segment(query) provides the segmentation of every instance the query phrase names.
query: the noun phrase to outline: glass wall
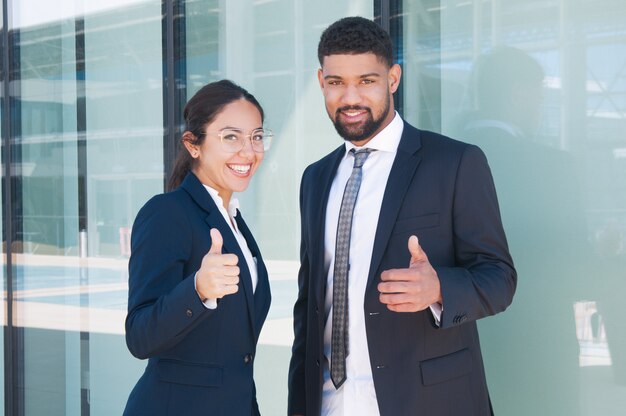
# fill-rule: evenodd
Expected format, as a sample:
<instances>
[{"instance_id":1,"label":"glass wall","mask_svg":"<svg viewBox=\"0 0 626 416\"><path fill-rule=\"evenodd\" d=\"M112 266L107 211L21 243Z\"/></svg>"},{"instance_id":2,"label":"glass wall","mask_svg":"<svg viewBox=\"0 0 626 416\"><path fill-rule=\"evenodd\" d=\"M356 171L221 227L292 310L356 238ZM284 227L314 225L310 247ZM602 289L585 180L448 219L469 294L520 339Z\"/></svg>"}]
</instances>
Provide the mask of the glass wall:
<instances>
[{"instance_id":1,"label":"glass wall","mask_svg":"<svg viewBox=\"0 0 626 416\"><path fill-rule=\"evenodd\" d=\"M497 415L579 415L621 414L626 404L626 330L619 316L620 294L626 286L626 252L623 245L626 231L626 81L626 3L617 0L528 2L523 0L499 1L403 1L402 41L404 116L415 125L480 145L488 156L496 184L504 223L519 276L518 289L513 305L503 314L480 321L480 334L494 410Z\"/></svg>"},{"instance_id":2,"label":"glass wall","mask_svg":"<svg viewBox=\"0 0 626 416\"><path fill-rule=\"evenodd\" d=\"M100 6L78 0L48 2L24 1L12 3L14 91L19 91L19 100L13 119L15 123L12 149L18 175L16 194L12 202L18 243L13 246L14 255L13 280L15 288L14 323L17 335L19 379L16 413L27 415L121 414L128 393L144 364L132 359L127 352L123 338L127 291L127 258L129 254L129 228L137 211L147 198L163 190L163 131L162 14L160 1L121 0Z\"/></svg>"},{"instance_id":3,"label":"glass wall","mask_svg":"<svg viewBox=\"0 0 626 416\"><path fill-rule=\"evenodd\" d=\"M120 415L131 389L146 363L132 358L124 343L130 227L139 208L153 195L162 192L166 166L169 130L181 127L168 125L167 69L168 2L149 0L117 0L101 5L83 0L42 2L5 0L9 5L12 61L2 66L12 68L16 101L11 147L16 169L16 190L11 202L18 242L13 246L14 266L10 272L16 289L15 318L17 379L14 414L35 415ZM327 118L317 80L317 41L323 28L341 16L357 14L372 18L372 1L344 2L238 1L190 0L175 2L175 42L182 49L173 51L178 71L176 89L185 91L188 99L205 83L222 78L230 78L256 94L266 110L266 125L273 129L277 138L250 190L239 196L245 217L257 236L269 269L274 301L261 338L256 368L259 401L263 414L281 414L286 407L287 370L292 340L291 312L297 289L299 233L298 200L299 177L307 165L342 143Z\"/></svg>"},{"instance_id":4,"label":"glass wall","mask_svg":"<svg viewBox=\"0 0 626 416\"><path fill-rule=\"evenodd\" d=\"M3 0L9 24L0 32L10 47L10 61L2 53L2 148L3 174L10 154L12 194L5 196L7 181L3 182L2 226L13 224L3 232L6 267L0 272L6 294L13 288L14 302L1 309L0 318L12 337L0 336L0 350L8 347L16 377L11 388L15 415L120 415L130 391L146 363L132 358L124 343L130 227L139 208L153 195L162 192L165 174L182 109L169 93L173 88L190 98L205 83L228 77L254 93L266 111L266 126L275 131L275 140L251 186L240 198L243 213L258 241L269 269L273 303L260 340L255 372L262 415L285 414L288 368L292 338L292 312L297 290L299 235L298 191L303 169L342 143L327 117L317 79L317 44L321 31L334 20L351 14L371 18L383 1L199 0L111 0L103 3L86 0ZM626 138L626 4L620 0L509 0L398 0L386 4L403 71L402 88L397 98L402 115L412 124L480 145L488 156L497 187L504 223L519 274L518 293L508 311L480 323L481 339L494 410L499 415L579 415L620 414L626 403L626 329L621 326L619 295L626 284ZM7 306L13 313L12 328L7 321Z\"/></svg>"},{"instance_id":5,"label":"glass wall","mask_svg":"<svg viewBox=\"0 0 626 416\"><path fill-rule=\"evenodd\" d=\"M339 2L328 0L314 2L283 0L263 1L243 0L239 1L189 0L185 2L186 15L187 89L188 98L205 83L222 78L232 79L254 93L266 111L266 126L274 130L275 136L271 150L266 156L249 189L238 197L245 217L262 249L269 273L272 292L272 305L260 339L255 368L258 399L262 414L273 415L284 414L287 407L287 373L293 336L292 309L296 298L299 244L299 215L298 200L300 176L305 167L341 144L326 113L316 74L319 64L317 58L317 44L322 30L338 18L349 15L373 16L372 1Z\"/></svg>"}]
</instances>

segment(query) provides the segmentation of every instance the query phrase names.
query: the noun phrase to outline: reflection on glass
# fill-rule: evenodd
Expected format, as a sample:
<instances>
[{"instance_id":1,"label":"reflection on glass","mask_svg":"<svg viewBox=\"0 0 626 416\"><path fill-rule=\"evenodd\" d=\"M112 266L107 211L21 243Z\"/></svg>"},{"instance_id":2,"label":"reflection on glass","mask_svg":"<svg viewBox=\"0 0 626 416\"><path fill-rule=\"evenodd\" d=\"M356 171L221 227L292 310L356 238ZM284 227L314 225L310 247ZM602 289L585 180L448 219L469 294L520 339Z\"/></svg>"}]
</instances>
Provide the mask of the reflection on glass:
<instances>
[{"instance_id":1,"label":"reflection on glass","mask_svg":"<svg viewBox=\"0 0 626 416\"><path fill-rule=\"evenodd\" d=\"M272 295L272 306L260 337L255 369L257 393L261 414L274 415L283 414L287 407L287 371L293 334L292 323L292 309L297 293L297 281L299 238L298 196L300 176L305 167L341 144L326 114L316 75L317 67L317 45L322 29L340 17L354 14L372 18L372 1L336 1L326 0L311 2L283 0L267 1L243 1L189 0L185 2L187 51L187 96L191 97L202 84L221 78L232 79L253 93L263 105L266 115L265 125L273 130L274 136L271 148L265 156L263 169L258 171L249 189L238 197L249 225L262 250L269 273Z\"/></svg>"},{"instance_id":2,"label":"reflection on glass","mask_svg":"<svg viewBox=\"0 0 626 416\"><path fill-rule=\"evenodd\" d=\"M404 81L405 117L423 128L433 129L479 145L487 155L495 179L504 225L519 276L518 289L512 306L503 314L481 321L480 330L488 381L495 413L514 416L534 414L571 415L619 414L625 406L626 330L619 315L620 294L626 287L624 236L626 228L626 141L624 137L626 105L626 40L620 35L626 31L626 4L610 0L579 2L546 1L532 5L520 0L506 2L488 1L432 1L429 7L419 7L413 2L404 1Z\"/></svg>"},{"instance_id":3,"label":"reflection on glass","mask_svg":"<svg viewBox=\"0 0 626 416\"><path fill-rule=\"evenodd\" d=\"M486 321L480 331L487 348L486 366L490 375L493 396L516 397L508 400L507 407L523 406L524 415L542 413L569 415L578 414L578 403L574 400L579 390L579 352L576 337L573 304L587 294L582 286L586 272L577 264L578 253L590 253L586 243L582 200L574 166L569 153L541 143L536 134L540 115L544 72L539 63L523 51L508 47L500 47L481 55L474 66L473 94L476 110L465 115L460 122L460 136L477 144L486 152L494 175L508 239L521 280L514 303L505 316ZM516 374L517 383L504 383L500 375ZM532 352L531 360L514 359L510 357L522 357ZM526 386L525 392L514 392L519 384Z\"/></svg>"},{"instance_id":4,"label":"reflection on glass","mask_svg":"<svg viewBox=\"0 0 626 416\"><path fill-rule=\"evenodd\" d=\"M125 347L123 329L126 304L129 227L139 207L150 196L163 190L163 158L161 1L133 1L120 9L83 7L83 2L48 2L41 9L26 1L13 9L17 43L13 45L20 97L17 113L15 148L19 178L16 198L13 202L19 242L15 246L16 324L22 349L17 363L24 401L18 405L26 415L54 414L65 415L103 415L120 414L130 389L143 364L130 358ZM42 15L50 5L55 11Z\"/></svg>"}]
</instances>

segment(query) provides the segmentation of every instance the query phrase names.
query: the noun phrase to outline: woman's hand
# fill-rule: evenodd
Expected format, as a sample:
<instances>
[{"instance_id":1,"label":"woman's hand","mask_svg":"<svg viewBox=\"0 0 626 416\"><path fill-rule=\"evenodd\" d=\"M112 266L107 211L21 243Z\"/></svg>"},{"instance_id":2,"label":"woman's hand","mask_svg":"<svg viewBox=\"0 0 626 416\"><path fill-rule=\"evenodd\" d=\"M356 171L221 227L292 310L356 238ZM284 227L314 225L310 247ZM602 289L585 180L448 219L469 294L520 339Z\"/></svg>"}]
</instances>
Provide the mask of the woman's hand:
<instances>
[{"instance_id":1,"label":"woman's hand","mask_svg":"<svg viewBox=\"0 0 626 416\"><path fill-rule=\"evenodd\" d=\"M197 273L196 282L196 289L200 297L204 301L207 299L219 299L226 295L232 294L238 292L238 286L240 269L237 265L238 261L238 257L234 254L222 254L223 239L219 230L212 228L210 232L212 243L210 250L204 257L202 261L201 266Z\"/></svg>"}]
</instances>

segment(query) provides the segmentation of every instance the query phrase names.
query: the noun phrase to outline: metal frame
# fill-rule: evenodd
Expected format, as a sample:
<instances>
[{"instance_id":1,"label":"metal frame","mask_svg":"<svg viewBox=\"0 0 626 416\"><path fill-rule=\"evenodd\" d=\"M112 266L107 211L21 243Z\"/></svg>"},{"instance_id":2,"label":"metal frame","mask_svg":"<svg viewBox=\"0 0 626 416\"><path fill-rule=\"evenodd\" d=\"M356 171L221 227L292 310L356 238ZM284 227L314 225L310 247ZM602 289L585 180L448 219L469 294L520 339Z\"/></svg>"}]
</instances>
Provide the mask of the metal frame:
<instances>
[{"instance_id":1,"label":"metal frame","mask_svg":"<svg viewBox=\"0 0 626 416\"><path fill-rule=\"evenodd\" d=\"M185 9L184 0L163 0L163 56L165 61L163 83L163 104L164 135L163 139L164 183L164 188L166 188L173 163L180 148L179 144L180 136L183 130L182 110L186 101L186 79L185 48L186 44L185 33Z\"/></svg>"},{"instance_id":2,"label":"metal frame","mask_svg":"<svg viewBox=\"0 0 626 416\"><path fill-rule=\"evenodd\" d=\"M6 266L5 273L6 295L5 311L6 323L4 327L4 414L13 416L16 406L15 387L17 384L16 359L15 361L16 349L13 322L13 264L12 248L14 240L12 206L12 148L10 140L11 136L12 100L10 89L10 64L12 57L8 28L9 24L9 0L3 0L2 5L2 60L1 64L2 82L2 126L3 188L3 200L2 209L4 238L6 246Z\"/></svg>"}]
</instances>

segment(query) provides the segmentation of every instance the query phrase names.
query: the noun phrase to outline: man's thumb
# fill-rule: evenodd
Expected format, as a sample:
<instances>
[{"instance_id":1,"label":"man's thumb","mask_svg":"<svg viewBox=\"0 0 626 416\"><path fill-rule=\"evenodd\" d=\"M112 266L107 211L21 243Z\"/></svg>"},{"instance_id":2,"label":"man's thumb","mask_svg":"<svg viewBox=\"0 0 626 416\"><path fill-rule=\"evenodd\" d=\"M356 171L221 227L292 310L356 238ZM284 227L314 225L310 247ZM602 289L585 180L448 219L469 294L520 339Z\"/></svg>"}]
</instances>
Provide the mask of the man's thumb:
<instances>
[{"instance_id":1,"label":"man's thumb","mask_svg":"<svg viewBox=\"0 0 626 416\"><path fill-rule=\"evenodd\" d=\"M222 236L219 230L215 228L210 229L210 234L212 242L211 247L209 251L209 254L222 254L222 250L223 240Z\"/></svg>"},{"instance_id":2,"label":"man's thumb","mask_svg":"<svg viewBox=\"0 0 626 416\"><path fill-rule=\"evenodd\" d=\"M414 265L418 261L426 260L427 256L419 244L418 238L414 235L411 235L408 241L408 250L411 255L410 266Z\"/></svg>"}]
</instances>

